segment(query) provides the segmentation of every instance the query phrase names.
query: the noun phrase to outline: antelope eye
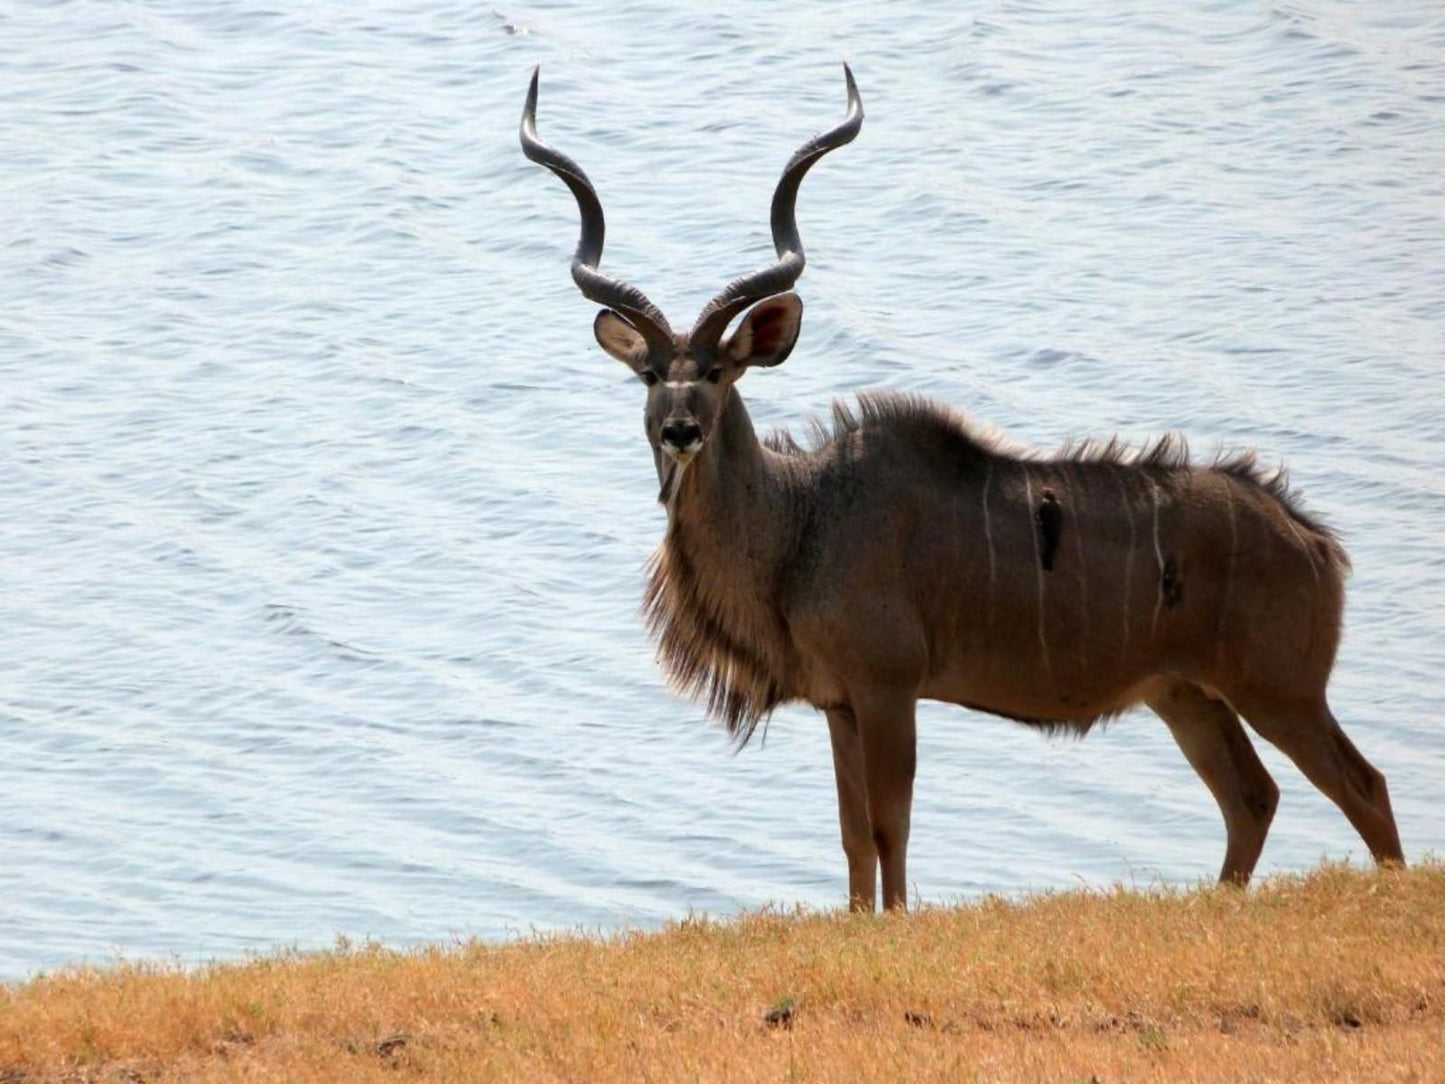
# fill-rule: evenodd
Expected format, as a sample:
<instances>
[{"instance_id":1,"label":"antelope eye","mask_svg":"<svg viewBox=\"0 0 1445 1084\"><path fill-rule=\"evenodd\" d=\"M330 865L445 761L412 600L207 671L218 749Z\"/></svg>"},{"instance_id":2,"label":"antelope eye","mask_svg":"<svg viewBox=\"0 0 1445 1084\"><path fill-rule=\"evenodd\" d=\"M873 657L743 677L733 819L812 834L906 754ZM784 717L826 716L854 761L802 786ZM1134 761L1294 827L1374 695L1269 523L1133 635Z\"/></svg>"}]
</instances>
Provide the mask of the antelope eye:
<instances>
[{"instance_id":1,"label":"antelope eye","mask_svg":"<svg viewBox=\"0 0 1445 1084\"><path fill-rule=\"evenodd\" d=\"M644 370L640 375L645 385L651 387L657 384L659 378L656 373L650 370Z\"/></svg>"},{"instance_id":2,"label":"antelope eye","mask_svg":"<svg viewBox=\"0 0 1445 1084\"><path fill-rule=\"evenodd\" d=\"M721 380L724 371L718 367L714 367L707 372L705 378L709 383L716 384Z\"/></svg>"}]
</instances>

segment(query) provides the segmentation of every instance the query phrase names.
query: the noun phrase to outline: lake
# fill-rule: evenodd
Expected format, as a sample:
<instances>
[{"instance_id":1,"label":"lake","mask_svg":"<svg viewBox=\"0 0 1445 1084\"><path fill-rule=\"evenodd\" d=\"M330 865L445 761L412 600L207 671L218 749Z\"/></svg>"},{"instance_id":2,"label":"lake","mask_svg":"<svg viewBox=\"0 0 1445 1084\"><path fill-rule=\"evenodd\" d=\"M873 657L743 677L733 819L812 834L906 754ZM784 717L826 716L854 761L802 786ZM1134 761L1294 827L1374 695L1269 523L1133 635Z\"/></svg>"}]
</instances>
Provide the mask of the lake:
<instances>
[{"instance_id":1,"label":"lake","mask_svg":"<svg viewBox=\"0 0 1445 1084\"><path fill-rule=\"evenodd\" d=\"M552 4L498 8L461 2L259 5L249 0L159 0L145 5L16 3L0 13L0 978L121 956L203 960L367 936L396 946L560 928L609 929L777 903L838 906L846 893L826 724L811 708L785 708L743 753L663 683L638 615L645 562L664 530L637 382L593 344L593 311L568 278L577 211L563 185L520 155L516 130L531 66L543 65L539 129L597 182L610 223L603 269L637 283L681 326L731 277L770 261L767 200L792 149L844 114L841 58L853 63L868 114L861 136L812 171L798 201L807 256L803 337L789 361L740 385L759 427L795 427L865 387L923 392L1036 446L1117 430L1137 441L1174 428L1198 450L1255 445L1342 535L1356 565L1331 701L1351 737L1387 777L1408 857L1444 850L1445 493L1445 11L1438 3L964 4ZM1082 885L1192 883L1215 875L1225 843L1217 808L1160 723L1141 711L1075 742L942 705L923 707L910 877L925 902ZM1284 795L1260 871L1366 856L1345 818L1272 749L1257 742Z\"/></svg>"}]
</instances>

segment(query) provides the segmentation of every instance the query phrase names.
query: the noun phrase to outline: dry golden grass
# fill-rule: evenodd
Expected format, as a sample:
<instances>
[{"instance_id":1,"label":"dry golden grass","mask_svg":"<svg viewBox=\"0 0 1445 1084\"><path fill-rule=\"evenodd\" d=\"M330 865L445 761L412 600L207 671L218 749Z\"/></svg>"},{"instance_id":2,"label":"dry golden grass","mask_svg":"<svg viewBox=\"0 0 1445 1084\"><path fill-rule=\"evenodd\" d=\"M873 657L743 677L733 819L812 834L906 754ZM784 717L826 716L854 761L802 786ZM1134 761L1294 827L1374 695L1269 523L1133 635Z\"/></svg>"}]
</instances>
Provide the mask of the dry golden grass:
<instances>
[{"instance_id":1,"label":"dry golden grass","mask_svg":"<svg viewBox=\"0 0 1445 1084\"><path fill-rule=\"evenodd\" d=\"M1330 866L1303 877L1274 879L1250 890L1076 892L885 917L762 914L732 922L686 921L659 933L596 939L565 937L399 953L369 947L188 970L143 964L67 971L0 990L0 1083L67 1080L577 1080L1445 1080L1445 865L1377 873Z\"/></svg>"}]
</instances>

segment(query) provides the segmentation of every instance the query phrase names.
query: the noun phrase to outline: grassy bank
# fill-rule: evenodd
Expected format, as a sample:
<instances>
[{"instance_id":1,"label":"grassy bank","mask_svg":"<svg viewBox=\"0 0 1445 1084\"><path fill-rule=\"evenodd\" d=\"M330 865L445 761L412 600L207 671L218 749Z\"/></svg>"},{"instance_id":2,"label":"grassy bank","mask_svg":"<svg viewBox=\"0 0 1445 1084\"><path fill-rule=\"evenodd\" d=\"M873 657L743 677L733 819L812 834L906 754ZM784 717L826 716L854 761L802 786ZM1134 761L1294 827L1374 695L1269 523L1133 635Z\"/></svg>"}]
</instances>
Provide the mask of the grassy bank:
<instances>
[{"instance_id":1,"label":"grassy bank","mask_svg":"<svg viewBox=\"0 0 1445 1084\"><path fill-rule=\"evenodd\" d=\"M760 914L732 922L688 921L658 932L601 939L565 938L398 953L370 948L280 957L193 970L137 965L60 973L0 990L0 1083L67 1080L121 1081L486 1079L571 1080L996 1080L1445 1079L1445 864L1380 874L1330 866L1304 877L1274 879L1248 891L1078 892L887 917Z\"/></svg>"}]
</instances>

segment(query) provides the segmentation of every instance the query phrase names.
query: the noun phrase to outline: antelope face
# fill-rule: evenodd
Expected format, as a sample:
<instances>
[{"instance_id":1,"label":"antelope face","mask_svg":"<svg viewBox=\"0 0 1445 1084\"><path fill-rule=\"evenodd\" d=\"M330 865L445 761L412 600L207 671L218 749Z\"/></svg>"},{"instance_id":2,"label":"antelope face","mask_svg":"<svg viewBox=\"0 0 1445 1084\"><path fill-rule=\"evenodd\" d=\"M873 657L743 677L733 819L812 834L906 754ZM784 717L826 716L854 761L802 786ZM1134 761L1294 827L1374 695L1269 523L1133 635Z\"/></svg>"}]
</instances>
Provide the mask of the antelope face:
<instances>
[{"instance_id":1,"label":"antelope face","mask_svg":"<svg viewBox=\"0 0 1445 1084\"><path fill-rule=\"evenodd\" d=\"M719 345L679 335L666 350L653 349L634 326L614 310L601 310L593 326L598 342L610 355L630 366L647 388L644 430L653 449L684 467L706 446L726 405L732 385L747 367L780 364L790 353L800 330L802 301L793 293L774 296L752 307L733 334Z\"/></svg>"},{"instance_id":2,"label":"antelope face","mask_svg":"<svg viewBox=\"0 0 1445 1084\"><path fill-rule=\"evenodd\" d=\"M685 466L700 451L712 434L726 398L727 390L738 374L719 357L683 357L672 361L662 376L650 368L643 368L638 375L647 387L647 401L644 417L646 435L654 449Z\"/></svg>"},{"instance_id":3,"label":"antelope face","mask_svg":"<svg viewBox=\"0 0 1445 1084\"><path fill-rule=\"evenodd\" d=\"M775 189L770 218L776 263L733 280L704 307L690 333L674 334L663 314L638 288L599 272L605 234L604 215L595 188L577 163L538 138L536 123L539 72L534 70L523 111L519 135L525 155L555 173L574 194L581 216L581 232L572 263L572 277L584 296L605 306L594 322L595 337L606 352L630 367L649 389L644 423L667 492L689 462L705 449L730 401L732 384L748 366L776 366L787 357L797 339L803 306L799 298L789 291L806 266L794 211L798 188L807 172L823 155L854 140L862 126L863 109L853 75L844 64L848 109L843 121L805 143L790 159ZM724 338L724 331L747 308L733 335Z\"/></svg>"}]
</instances>

